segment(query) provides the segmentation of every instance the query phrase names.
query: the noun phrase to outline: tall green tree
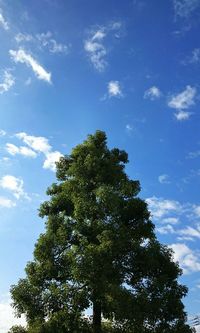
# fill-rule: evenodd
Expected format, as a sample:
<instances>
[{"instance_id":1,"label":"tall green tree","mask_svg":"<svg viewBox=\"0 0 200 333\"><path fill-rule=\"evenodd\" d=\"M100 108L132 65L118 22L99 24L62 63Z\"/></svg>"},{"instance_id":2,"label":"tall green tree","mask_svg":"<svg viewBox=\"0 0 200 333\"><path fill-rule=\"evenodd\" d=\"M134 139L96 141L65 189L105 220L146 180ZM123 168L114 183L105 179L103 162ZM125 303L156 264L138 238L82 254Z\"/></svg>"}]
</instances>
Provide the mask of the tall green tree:
<instances>
[{"instance_id":1,"label":"tall green tree","mask_svg":"<svg viewBox=\"0 0 200 333\"><path fill-rule=\"evenodd\" d=\"M107 147L106 136L104 132L98 131L93 135L89 135L87 140L73 149L71 155L62 157L57 164L57 182L47 189L50 199L41 205L39 215L46 218L46 230L39 238L35 246L33 261L28 263L26 267L26 277L18 282L11 290L13 305L19 316L24 313L27 319L29 332L40 333L77 333L91 332L95 333L108 332L141 333L190 333L191 329L186 323L186 316L181 299L187 294L187 288L179 284L177 280L181 273L177 264L172 261L172 251L160 244L156 238L146 202L138 197L140 186L139 182L130 179L125 172L125 166L128 161L127 152L115 148L111 150ZM92 323L84 318L84 310L92 308L93 315Z\"/></svg>"}]
</instances>

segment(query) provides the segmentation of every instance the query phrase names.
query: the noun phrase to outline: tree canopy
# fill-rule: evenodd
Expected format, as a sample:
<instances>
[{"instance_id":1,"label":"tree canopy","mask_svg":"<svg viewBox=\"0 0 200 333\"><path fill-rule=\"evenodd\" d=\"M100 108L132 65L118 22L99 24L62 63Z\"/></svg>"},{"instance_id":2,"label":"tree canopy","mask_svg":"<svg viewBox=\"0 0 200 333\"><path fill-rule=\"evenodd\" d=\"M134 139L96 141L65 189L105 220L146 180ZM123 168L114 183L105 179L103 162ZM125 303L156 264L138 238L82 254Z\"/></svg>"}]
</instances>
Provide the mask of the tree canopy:
<instances>
[{"instance_id":1,"label":"tree canopy","mask_svg":"<svg viewBox=\"0 0 200 333\"><path fill-rule=\"evenodd\" d=\"M187 292L187 288L177 282L181 272L178 264L173 262L173 252L157 240L146 202L138 197L140 186L139 181L130 179L125 171L125 166L128 161L127 152L115 148L110 150L107 145L107 139L105 133L98 130L94 135L89 135L85 141L74 148L69 156L63 156L57 164L57 183L52 184L46 191L50 198L40 206L39 215L45 219L46 228L44 233L40 235L35 247L33 260L26 265L26 277L19 280L18 284L11 287L13 305L18 315L25 314L28 323L27 331L37 333L85 333L89 332L98 333L104 332L145 333L192 333L191 329L186 323L186 315L182 301ZM84 314L87 309L92 309L92 322L86 318Z\"/></svg>"}]
</instances>

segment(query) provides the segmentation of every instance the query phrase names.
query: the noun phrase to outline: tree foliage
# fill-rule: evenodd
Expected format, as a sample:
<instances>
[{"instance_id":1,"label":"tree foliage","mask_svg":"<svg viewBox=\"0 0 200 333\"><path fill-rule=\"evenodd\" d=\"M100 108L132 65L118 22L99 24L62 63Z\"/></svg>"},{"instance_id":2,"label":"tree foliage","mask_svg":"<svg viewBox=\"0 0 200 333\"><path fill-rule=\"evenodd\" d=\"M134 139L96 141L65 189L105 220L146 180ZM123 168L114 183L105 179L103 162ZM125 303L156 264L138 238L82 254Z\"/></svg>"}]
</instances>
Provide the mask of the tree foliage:
<instances>
[{"instance_id":1,"label":"tree foliage","mask_svg":"<svg viewBox=\"0 0 200 333\"><path fill-rule=\"evenodd\" d=\"M88 136L87 140L73 149L71 155L62 157L57 164L57 176L58 182L49 187L47 191L50 199L42 204L39 212L40 216L46 218L46 226L45 233L41 234L35 246L34 259L26 265L26 277L10 288L14 307L18 315L25 314L28 325L28 332L43 333L113 332L136 333L188 333L192 332L187 324L182 299L187 294L187 288L176 281L182 272L177 264L173 262L172 251L157 241L146 202L138 197L140 186L139 182L130 179L125 172L125 166L128 161L127 153L118 149L108 150L105 132L98 131L93 135ZM91 306L93 310L93 323L84 318L84 311Z\"/></svg>"}]
</instances>

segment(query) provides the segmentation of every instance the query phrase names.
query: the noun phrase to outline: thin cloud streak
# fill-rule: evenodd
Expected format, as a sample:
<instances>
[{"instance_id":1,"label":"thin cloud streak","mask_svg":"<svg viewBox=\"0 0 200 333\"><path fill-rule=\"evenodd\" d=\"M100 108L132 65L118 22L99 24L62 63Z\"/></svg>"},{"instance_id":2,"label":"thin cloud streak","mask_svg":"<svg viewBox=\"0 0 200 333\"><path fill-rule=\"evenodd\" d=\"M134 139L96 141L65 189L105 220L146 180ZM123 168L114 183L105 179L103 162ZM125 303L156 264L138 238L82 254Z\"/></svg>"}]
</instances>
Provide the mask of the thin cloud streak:
<instances>
[{"instance_id":1,"label":"thin cloud streak","mask_svg":"<svg viewBox=\"0 0 200 333\"><path fill-rule=\"evenodd\" d=\"M27 67L31 67L33 71L38 79L43 80L49 83L53 83L51 81L51 73L46 71L33 57L22 49L17 50L19 51L14 50L10 50L9 53L11 57L14 61L16 63L22 63L26 64Z\"/></svg>"}]
</instances>

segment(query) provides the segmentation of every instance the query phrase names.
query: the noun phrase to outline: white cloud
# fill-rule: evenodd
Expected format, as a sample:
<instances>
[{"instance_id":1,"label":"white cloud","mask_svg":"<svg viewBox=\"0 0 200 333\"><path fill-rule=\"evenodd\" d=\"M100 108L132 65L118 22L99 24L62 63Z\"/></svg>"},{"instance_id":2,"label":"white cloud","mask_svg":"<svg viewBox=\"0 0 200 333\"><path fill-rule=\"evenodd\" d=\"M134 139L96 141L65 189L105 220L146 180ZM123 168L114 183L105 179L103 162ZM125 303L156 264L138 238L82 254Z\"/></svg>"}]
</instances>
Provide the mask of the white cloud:
<instances>
[{"instance_id":1,"label":"white cloud","mask_svg":"<svg viewBox=\"0 0 200 333\"><path fill-rule=\"evenodd\" d=\"M87 52L91 62L93 64L94 68L100 72L104 71L107 65L107 63L105 59L105 57L107 53L106 49L102 42L106 35L103 31L102 29L98 30L88 39L84 42L84 48L86 52Z\"/></svg>"},{"instance_id":2,"label":"white cloud","mask_svg":"<svg viewBox=\"0 0 200 333\"><path fill-rule=\"evenodd\" d=\"M170 184L169 176L166 174L162 174L164 175L160 175L158 178L159 182L162 184Z\"/></svg>"},{"instance_id":3,"label":"white cloud","mask_svg":"<svg viewBox=\"0 0 200 333\"><path fill-rule=\"evenodd\" d=\"M194 251L188 247L188 246L183 243L176 243L169 246L173 249L174 253L174 261L178 261L180 265L180 266L183 270L183 273L187 274L200 271L200 257L198 252Z\"/></svg>"},{"instance_id":4,"label":"white cloud","mask_svg":"<svg viewBox=\"0 0 200 333\"><path fill-rule=\"evenodd\" d=\"M14 77L8 70L4 70L3 80L4 81L0 83L0 94L2 94L6 92L13 86L15 82L15 78Z\"/></svg>"},{"instance_id":5,"label":"white cloud","mask_svg":"<svg viewBox=\"0 0 200 333\"><path fill-rule=\"evenodd\" d=\"M194 206L194 213L196 216L196 217L200 218L200 206Z\"/></svg>"},{"instance_id":6,"label":"white cloud","mask_svg":"<svg viewBox=\"0 0 200 333\"><path fill-rule=\"evenodd\" d=\"M160 219L167 215L171 213L177 213L181 212L182 208L179 202L174 200L169 200L161 198L158 198L154 196L150 198L145 199L147 200L146 201L152 214L155 219Z\"/></svg>"},{"instance_id":7,"label":"white cloud","mask_svg":"<svg viewBox=\"0 0 200 333\"><path fill-rule=\"evenodd\" d=\"M163 223L175 225L179 223L179 218L175 217L170 217L162 219L161 223L162 222Z\"/></svg>"},{"instance_id":8,"label":"white cloud","mask_svg":"<svg viewBox=\"0 0 200 333\"><path fill-rule=\"evenodd\" d=\"M145 99L149 99L153 101L153 100L158 99L162 96L162 94L159 88L155 86L150 87L148 90L145 91L144 96Z\"/></svg>"},{"instance_id":9,"label":"white cloud","mask_svg":"<svg viewBox=\"0 0 200 333\"><path fill-rule=\"evenodd\" d=\"M192 63L199 63L200 61L200 48L195 48L192 52L192 56L190 58L189 62Z\"/></svg>"},{"instance_id":10,"label":"white cloud","mask_svg":"<svg viewBox=\"0 0 200 333\"><path fill-rule=\"evenodd\" d=\"M99 41L104 39L106 36L106 35L105 31L101 30L97 30L91 39L93 40L91 41L99 40Z\"/></svg>"},{"instance_id":11,"label":"white cloud","mask_svg":"<svg viewBox=\"0 0 200 333\"><path fill-rule=\"evenodd\" d=\"M44 162L43 166L45 169L49 169L53 171L56 171L56 166L55 162L58 162L61 157L63 156L60 152L56 151L52 152L50 152L46 154L46 160Z\"/></svg>"},{"instance_id":12,"label":"white cloud","mask_svg":"<svg viewBox=\"0 0 200 333\"><path fill-rule=\"evenodd\" d=\"M30 149L37 152L38 153L43 153L45 156L45 160L42 168L49 169L55 172L56 168L55 162L59 160L61 156L63 156L60 152L56 151L52 151L52 147L49 143L48 139L44 137L40 137L34 136L29 135L24 132L23 132L15 134L17 135L15 136L20 139L26 144L30 147ZM17 147L19 150L20 148Z\"/></svg>"},{"instance_id":13,"label":"white cloud","mask_svg":"<svg viewBox=\"0 0 200 333\"><path fill-rule=\"evenodd\" d=\"M169 102L168 101L168 106L177 110L180 111L187 109L195 104L195 97L197 92L195 87L191 87L190 85L187 85L184 91L176 95L172 96Z\"/></svg>"},{"instance_id":14,"label":"white cloud","mask_svg":"<svg viewBox=\"0 0 200 333\"><path fill-rule=\"evenodd\" d=\"M16 137L20 139L32 149L38 152L41 152L45 154L49 152L51 150L51 146L48 141L48 139L44 137L34 136L29 135L24 132L21 132L16 134Z\"/></svg>"},{"instance_id":15,"label":"white cloud","mask_svg":"<svg viewBox=\"0 0 200 333\"><path fill-rule=\"evenodd\" d=\"M118 21L114 22L111 23L109 28L112 30L118 30L122 27L122 23Z\"/></svg>"},{"instance_id":16,"label":"white cloud","mask_svg":"<svg viewBox=\"0 0 200 333\"><path fill-rule=\"evenodd\" d=\"M108 84L108 93L109 97L120 97L122 96L122 92L119 81L110 81Z\"/></svg>"},{"instance_id":17,"label":"white cloud","mask_svg":"<svg viewBox=\"0 0 200 333\"><path fill-rule=\"evenodd\" d=\"M6 21L1 12L0 13L0 26L2 26L4 30L8 30L9 28L8 22Z\"/></svg>"},{"instance_id":18,"label":"white cloud","mask_svg":"<svg viewBox=\"0 0 200 333\"><path fill-rule=\"evenodd\" d=\"M9 51L9 53L12 59L17 63L23 63L32 68L33 71L38 79L43 80L49 83L51 83L51 73L46 71L30 54L26 53L23 49L19 49L18 51L12 50Z\"/></svg>"},{"instance_id":19,"label":"white cloud","mask_svg":"<svg viewBox=\"0 0 200 333\"><path fill-rule=\"evenodd\" d=\"M29 148L24 146L17 147L16 145L9 143L6 144L6 149L9 154L13 155L13 156L18 154L21 155L25 156L26 157L30 157L35 158L37 156L36 152Z\"/></svg>"},{"instance_id":20,"label":"white cloud","mask_svg":"<svg viewBox=\"0 0 200 333\"><path fill-rule=\"evenodd\" d=\"M63 53L67 54L69 51L69 46L61 43L59 43L54 39L52 37L52 33L48 31L49 32L45 33L37 34L36 37L39 41L43 47L47 47L50 53Z\"/></svg>"},{"instance_id":21,"label":"white cloud","mask_svg":"<svg viewBox=\"0 0 200 333\"><path fill-rule=\"evenodd\" d=\"M187 158L192 159L196 158L200 156L200 150L197 151L189 152L188 156L187 157Z\"/></svg>"},{"instance_id":22,"label":"white cloud","mask_svg":"<svg viewBox=\"0 0 200 333\"><path fill-rule=\"evenodd\" d=\"M10 328L14 325L20 325L25 326L26 324L25 318L23 317L19 318L15 318L13 309L10 304L11 301L9 300L1 300L0 303L0 332L3 333L7 333Z\"/></svg>"},{"instance_id":23,"label":"white cloud","mask_svg":"<svg viewBox=\"0 0 200 333\"><path fill-rule=\"evenodd\" d=\"M200 226L196 226L198 227L196 229L190 226L187 226L186 228L179 230L178 229L178 234L180 235L179 239L184 239L185 236L187 240L189 236L190 237L192 241L195 238L200 238Z\"/></svg>"},{"instance_id":24,"label":"white cloud","mask_svg":"<svg viewBox=\"0 0 200 333\"><path fill-rule=\"evenodd\" d=\"M29 34L18 33L15 37L15 39L17 42L18 43L25 42L29 42L33 40L33 36Z\"/></svg>"},{"instance_id":25,"label":"white cloud","mask_svg":"<svg viewBox=\"0 0 200 333\"><path fill-rule=\"evenodd\" d=\"M32 42L36 44L40 49L43 48L47 48L50 53L62 53L66 54L69 53L69 48L71 47L65 44L59 43L52 37L52 33L48 31L49 32L45 33L38 34L35 36L29 34L19 33L15 36L15 41L16 39L17 43L28 42Z\"/></svg>"},{"instance_id":26,"label":"white cloud","mask_svg":"<svg viewBox=\"0 0 200 333\"><path fill-rule=\"evenodd\" d=\"M118 38L120 36L116 34L116 31L119 31L121 27L121 23L119 22L113 22L107 26L104 26L90 32L89 36L84 42L84 49L86 52L92 64L97 71L102 72L104 71L108 63L106 62L107 49L105 45L105 41L109 34L110 33L114 34L114 36Z\"/></svg>"},{"instance_id":27,"label":"white cloud","mask_svg":"<svg viewBox=\"0 0 200 333\"><path fill-rule=\"evenodd\" d=\"M126 129L129 133L133 131L133 126L132 126L129 124L127 124L126 127Z\"/></svg>"},{"instance_id":28,"label":"white cloud","mask_svg":"<svg viewBox=\"0 0 200 333\"><path fill-rule=\"evenodd\" d=\"M177 120L180 121L189 119L192 113L191 112L183 111L178 111L178 112L174 114Z\"/></svg>"},{"instance_id":29,"label":"white cloud","mask_svg":"<svg viewBox=\"0 0 200 333\"><path fill-rule=\"evenodd\" d=\"M183 18L187 18L198 8L200 4L199 0L173 0L175 15Z\"/></svg>"},{"instance_id":30,"label":"white cloud","mask_svg":"<svg viewBox=\"0 0 200 333\"><path fill-rule=\"evenodd\" d=\"M4 175L0 180L0 187L11 192L17 199L21 199L19 198L24 197L28 198L26 193L24 191L23 187L24 183L22 179L16 177L11 175Z\"/></svg>"},{"instance_id":31,"label":"white cloud","mask_svg":"<svg viewBox=\"0 0 200 333\"><path fill-rule=\"evenodd\" d=\"M0 136L5 136L6 135L6 131L1 129L0 130Z\"/></svg>"},{"instance_id":32,"label":"white cloud","mask_svg":"<svg viewBox=\"0 0 200 333\"><path fill-rule=\"evenodd\" d=\"M17 204L13 201L7 198L0 196L0 207L9 208L15 207L16 205Z\"/></svg>"},{"instance_id":33,"label":"white cloud","mask_svg":"<svg viewBox=\"0 0 200 333\"><path fill-rule=\"evenodd\" d=\"M165 225L167 226L157 227L156 229L158 233L163 234L174 234L175 232L174 227L169 224Z\"/></svg>"}]
</instances>

